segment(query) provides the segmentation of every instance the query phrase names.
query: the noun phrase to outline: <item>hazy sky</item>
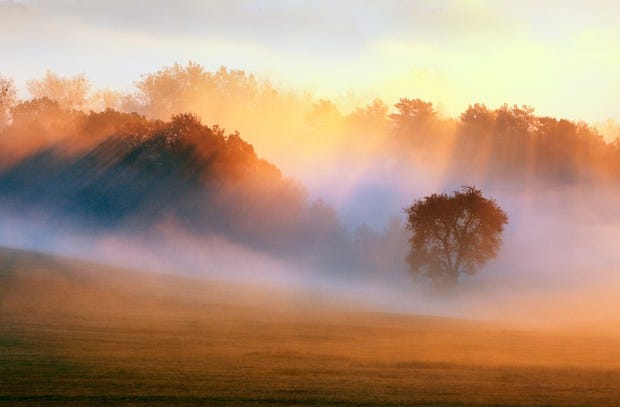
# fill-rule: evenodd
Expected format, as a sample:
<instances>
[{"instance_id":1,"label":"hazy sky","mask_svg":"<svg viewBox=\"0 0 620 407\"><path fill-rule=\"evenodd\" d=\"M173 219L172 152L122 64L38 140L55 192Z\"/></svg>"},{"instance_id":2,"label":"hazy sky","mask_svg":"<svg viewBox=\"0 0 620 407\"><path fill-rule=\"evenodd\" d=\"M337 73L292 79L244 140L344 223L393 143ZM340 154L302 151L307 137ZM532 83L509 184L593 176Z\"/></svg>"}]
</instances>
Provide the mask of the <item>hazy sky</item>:
<instances>
[{"instance_id":1,"label":"hazy sky","mask_svg":"<svg viewBox=\"0 0 620 407\"><path fill-rule=\"evenodd\" d=\"M479 101L495 107L505 102L533 105L538 113L596 122L612 117L620 121L620 5L617 1L495 1L471 0L370 1L350 0L292 1L91 0L0 0L0 73L15 79L22 88L26 80L42 75L48 68L63 74L85 73L96 85L128 90L140 75L177 62L195 61L212 70L222 65L248 70L285 87L298 86L312 90L319 96L341 97L353 89L362 99L379 96L391 103L398 97L419 97L433 101L448 115L457 115L470 103Z\"/></svg>"}]
</instances>

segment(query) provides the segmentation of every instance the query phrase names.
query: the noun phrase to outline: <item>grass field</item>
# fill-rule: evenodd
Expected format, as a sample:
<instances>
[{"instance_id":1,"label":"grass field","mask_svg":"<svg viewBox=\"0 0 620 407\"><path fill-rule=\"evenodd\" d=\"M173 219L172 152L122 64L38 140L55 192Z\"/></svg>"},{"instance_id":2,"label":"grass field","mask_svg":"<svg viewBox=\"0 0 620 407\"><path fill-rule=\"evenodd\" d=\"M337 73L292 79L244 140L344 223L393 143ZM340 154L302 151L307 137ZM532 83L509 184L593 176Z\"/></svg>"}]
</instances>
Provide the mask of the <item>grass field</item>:
<instances>
[{"instance_id":1,"label":"grass field","mask_svg":"<svg viewBox=\"0 0 620 407\"><path fill-rule=\"evenodd\" d=\"M0 403L11 405L220 405L224 406L281 405L388 405L475 406L498 405L620 405L620 336L603 332L527 329L442 318L388 314L366 311L307 292L297 292L135 272L16 251L0 250Z\"/></svg>"}]
</instances>

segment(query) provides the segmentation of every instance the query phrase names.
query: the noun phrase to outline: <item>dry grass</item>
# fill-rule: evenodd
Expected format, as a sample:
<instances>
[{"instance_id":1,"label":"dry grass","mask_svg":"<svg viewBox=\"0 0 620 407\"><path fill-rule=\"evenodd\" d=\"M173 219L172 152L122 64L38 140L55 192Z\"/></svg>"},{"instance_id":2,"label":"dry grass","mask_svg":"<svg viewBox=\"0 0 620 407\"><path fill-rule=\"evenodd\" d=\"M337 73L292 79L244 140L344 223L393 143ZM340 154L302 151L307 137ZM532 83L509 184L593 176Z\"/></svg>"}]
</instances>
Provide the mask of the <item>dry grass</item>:
<instances>
[{"instance_id":1,"label":"dry grass","mask_svg":"<svg viewBox=\"0 0 620 407\"><path fill-rule=\"evenodd\" d=\"M0 251L0 403L15 405L82 405L86 404L167 405L395 405L616 405L620 394L620 337L583 332L519 330L485 324L438 318L373 313L354 309L310 294L138 273L12 251Z\"/></svg>"}]
</instances>

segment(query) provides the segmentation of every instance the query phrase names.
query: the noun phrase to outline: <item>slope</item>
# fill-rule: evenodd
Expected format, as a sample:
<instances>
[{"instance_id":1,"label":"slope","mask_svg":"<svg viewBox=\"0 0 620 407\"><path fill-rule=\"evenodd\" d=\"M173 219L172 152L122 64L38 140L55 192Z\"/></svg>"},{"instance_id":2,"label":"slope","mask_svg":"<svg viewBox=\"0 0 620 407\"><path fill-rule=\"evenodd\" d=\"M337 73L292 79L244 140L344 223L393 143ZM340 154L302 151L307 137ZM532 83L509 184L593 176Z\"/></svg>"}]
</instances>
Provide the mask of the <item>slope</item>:
<instances>
[{"instance_id":1,"label":"slope","mask_svg":"<svg viewBox=\"0 0 620 407\"><path fill-rule=\"evenodd\" d=\"M25 252L4 250L0 251L0 403L15 405L87 404L170 405L282 405L567 405L584 404L613 405L620 388L620 338L579 332L518 330L503 326L434 317L389 314L361 309L334 296L306 291L222 283L118 269Z\"/></svg>"}]
</instances>

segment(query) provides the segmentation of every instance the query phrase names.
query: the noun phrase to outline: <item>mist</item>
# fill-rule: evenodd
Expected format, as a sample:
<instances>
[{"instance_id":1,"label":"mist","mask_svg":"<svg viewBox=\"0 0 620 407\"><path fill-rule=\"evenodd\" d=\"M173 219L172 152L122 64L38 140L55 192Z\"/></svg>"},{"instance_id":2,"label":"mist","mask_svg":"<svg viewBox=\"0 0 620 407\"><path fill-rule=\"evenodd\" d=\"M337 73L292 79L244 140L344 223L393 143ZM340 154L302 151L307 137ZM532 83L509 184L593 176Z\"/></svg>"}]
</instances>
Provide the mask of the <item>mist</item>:
<instances>
[{"instance_id":1,"label":"mist","mask_svg":"<svg viewBox=\"0 0 620 407\"><path fill-rule=\"evenodd\" d=\"M403 99L391 108L378 99L344 112L335 102L280 89L247 73L223 68L212 73L192 63L165 67L136 81L135 91L125 94L104 92L82 77L60 77L51 72L29 83L32 100L18 100L14 91L3 102L5 113L2 137L0 244L142 270L248 284L271 285L343 298L361 307L387 311L437 315L511 323L544 325L593 324L617 320L610 311L618 301L620 258L613 238L620 221L617 205L618 144L605 141L593 126L536 115L532 107L471 105L459 118L444 117L430 103L417 99ZM475 185L505 209L509 217L501 251L478 275L462 278L456 290L448 295L411 276L405 262L409 245L402 208L431 193L456 191L463 185Z\"/></svg>"}]
</instances>

